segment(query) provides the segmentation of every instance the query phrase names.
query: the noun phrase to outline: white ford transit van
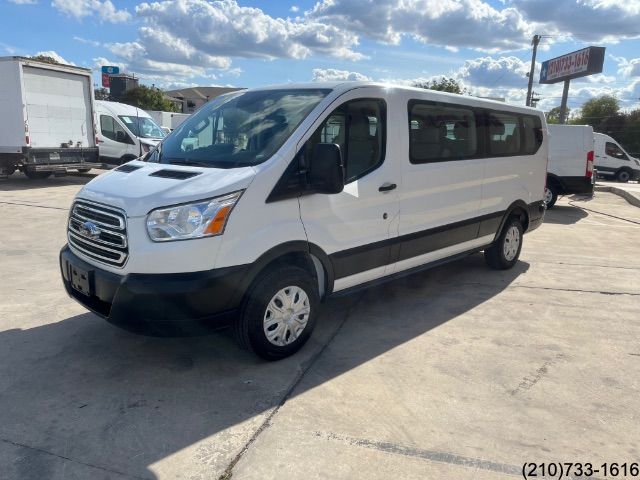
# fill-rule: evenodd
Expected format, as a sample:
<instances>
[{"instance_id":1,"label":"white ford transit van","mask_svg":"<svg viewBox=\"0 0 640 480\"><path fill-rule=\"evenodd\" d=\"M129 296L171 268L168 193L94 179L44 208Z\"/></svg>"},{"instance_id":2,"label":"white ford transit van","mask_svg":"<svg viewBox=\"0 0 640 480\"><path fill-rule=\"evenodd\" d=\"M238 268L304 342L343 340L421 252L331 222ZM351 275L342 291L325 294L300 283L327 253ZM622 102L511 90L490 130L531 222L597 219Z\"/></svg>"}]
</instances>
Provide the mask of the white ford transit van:
<instances>
[{"instance_id":1,"label":"white ford transit van","mask_svg":"<svg viewBox=\"0 0 640 480\"><path fill-rule=\"evenodd\" d=\"M573 194L593 194L595 181L594 168L594 134L592 126L564 125L548 125L549 139L549 160L547 168L547 181L544 198L548 208L553 208L558 195Z\"/></svg>"},{"instance_id":2,"label":"white ford transit van","mask_svg":"<svg viewBox=\"0 0 640 480\"><path fill-rule=\"evenodd\" d=\"M156 124L148 113L143 110L133 106L116 102L102 101L95 101L97 119L99 127L98 140L100 160L106 164L119 165L142 156L154 148L165 135L164 130Z\"/></svg>"},{"instance_id":3,"label":"white ford transit van","mask_svg":"<svg viewBox=\"0 0 640 480\"><path fill-rule=\"evenodd\" d=\"M134 160L92 180L78 193L70 209L67 244L60 253L62 279L69 295L108 321L128 328L180 321L232 319L239 342L266 359L278 359L292 354L308 340L317 319L319 301L330 295L434 265L482 250L490 267L507 270L517 262L525 233L537 228L543 221L547 152L545 119L541 112L465 96L364 82L291 85L233 92L212 100L176 129L142 161Z\"/></svg>"},{"instance_id":4,"label":"white ford transit van","mask_svg":"<svg viewBox=\"0 0 640 480\"><path fill-rule=\"evenodd\" d=\"M629 155L618 142L608 135L600 133L594 133L595 145L595 164L598 174L602 176L615 178L617 181L625 183L632 179L640 180L640 160Z\"/></svg>"}]
</instances>

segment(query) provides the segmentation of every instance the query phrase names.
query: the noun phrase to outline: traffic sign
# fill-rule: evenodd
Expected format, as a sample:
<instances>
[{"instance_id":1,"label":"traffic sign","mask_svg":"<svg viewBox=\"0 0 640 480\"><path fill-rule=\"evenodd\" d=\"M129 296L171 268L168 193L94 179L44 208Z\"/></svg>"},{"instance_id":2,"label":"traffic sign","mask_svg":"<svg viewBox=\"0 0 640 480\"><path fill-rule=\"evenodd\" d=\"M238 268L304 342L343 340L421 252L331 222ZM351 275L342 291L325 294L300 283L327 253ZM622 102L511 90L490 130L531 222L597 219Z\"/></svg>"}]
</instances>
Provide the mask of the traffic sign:
<instances>
[{"instance_id":1,"label":"traffic sign","mask_svg":"<svg viewBox=\"0 0 640 480\"><path fill-rule=\"evenodd\" d=\"M102 66L101 69L102 73L105 74L114 75L119 74L119 67L117 66Z\"/></svg>"}]
</instances>

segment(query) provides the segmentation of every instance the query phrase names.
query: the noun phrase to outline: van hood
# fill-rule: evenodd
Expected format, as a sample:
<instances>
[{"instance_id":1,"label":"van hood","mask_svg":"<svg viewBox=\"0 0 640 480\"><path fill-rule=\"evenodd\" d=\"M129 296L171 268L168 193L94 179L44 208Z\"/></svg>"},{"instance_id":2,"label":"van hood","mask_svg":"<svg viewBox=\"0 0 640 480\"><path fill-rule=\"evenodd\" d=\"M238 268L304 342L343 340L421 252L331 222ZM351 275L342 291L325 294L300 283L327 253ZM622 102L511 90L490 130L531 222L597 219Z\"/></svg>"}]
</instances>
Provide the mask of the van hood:
<instances>
[{"instance_id":1,"label":"van hood","mask_svg":"<svg viewBox=\"0 0 640 480\"><path fill-rule=\"evenodd\" d=\"M223 169L151 163L134 160L126 164L125 170L120 170L120 167L98 176L85 185L76 197L124 209L128 217L146 216L152 209L211 198L247 188L255 176L255 169L251 167ZM188 178L172 178L188 176L190 174L196 174ZM160 170L162 176L156 176Z\"/></svg>"}]
</instances>

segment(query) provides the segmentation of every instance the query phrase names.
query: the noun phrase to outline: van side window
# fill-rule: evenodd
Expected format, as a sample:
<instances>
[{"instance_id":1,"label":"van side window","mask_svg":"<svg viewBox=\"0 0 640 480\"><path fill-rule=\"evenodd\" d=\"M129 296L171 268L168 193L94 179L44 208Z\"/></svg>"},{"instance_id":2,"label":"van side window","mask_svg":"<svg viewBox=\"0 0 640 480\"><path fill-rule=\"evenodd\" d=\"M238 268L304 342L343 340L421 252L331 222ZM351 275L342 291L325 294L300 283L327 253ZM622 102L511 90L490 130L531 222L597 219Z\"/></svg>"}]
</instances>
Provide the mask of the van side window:
<instances>
[{"instance_id":1,"label":"van side window","mask_svg":"<svg viewBox=\"0 0 640 480\"><path fill-rule=\"evenodd\" d=\"M410 160L413 164L432 162L459 160L476 157L478 152L478 144L475 114L473 110L453 105L436 104L432 102L411 101L409 105L409 118Z\"/></svg>"},{"instance_id":2,"label":"van side window","mask_svg":"<svg viewBox=\"0 0 640 480\"><path fill-rule=\"evenodd\" d=\"M380 166L384 160L385 138L386 107L384 100L364 99L347 102L333 111L316 131L307 143L305 154L307 161L312 161L310 156L316 143L331 143L339 145L342 153L345 170L345 183L349 183L365 175Z\"/></svg>"},{"instance_id":3,"label":"van side window","mask_svg":"<svg viewBox=\"0 0 640 480\"><path fill-rule=\"evenodd\" d=\"M510 155L515 155L519 154L521 147L520 131L518 117L514 115L499 113L490 113L489 118L490 140L489 144L490 154L495 156Z\"/></svg>"},{"instance_id":4,"label":"van side window","mask_svg":"<svg viewBox=\"0 0 640 480\"><path fill-rule=\"evenodd\" d=\"M628 156L621 150L619 146L611 142L606 142L606 146L605 149L606 155L622 160L629 160Z\"/></svg>"},{"instance_id":5,"label":"van side window","mask_svg":"<svg viewBox=\"0 0 640 480\"><path fill-rule=\"evenodd\" d=\"M523 154L528 155L535 154L541 146L543 141L542 132L542 126L540 118L535 116L522 116L523 144Z\"/></svg>"},{"instance_id":6,"label":"van side window","mask_svg":"<svg viewBox=\"0 0 640 480\"><path fill-rule=\"evenodd\" d=\"M113 117L106 115L101 115L100 120L101 132L103 136L111 140L121 143L132 143L129 136L119 124L115 121Z\"/></svg>"}]
</instances>

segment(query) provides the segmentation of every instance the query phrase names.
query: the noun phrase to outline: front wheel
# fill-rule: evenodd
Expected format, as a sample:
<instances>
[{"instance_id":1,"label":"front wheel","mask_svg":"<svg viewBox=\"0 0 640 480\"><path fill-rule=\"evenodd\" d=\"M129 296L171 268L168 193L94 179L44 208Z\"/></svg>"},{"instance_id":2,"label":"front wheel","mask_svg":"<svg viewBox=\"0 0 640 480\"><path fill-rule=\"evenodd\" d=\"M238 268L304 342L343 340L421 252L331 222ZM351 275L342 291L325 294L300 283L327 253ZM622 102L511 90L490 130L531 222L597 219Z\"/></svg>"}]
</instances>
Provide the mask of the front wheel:
<instances>
[{"instance_id":1,"label":"front wheel","mask_svg":"<svg viewBox=\"0 0 640 480\"><path fill-rule=\"evenodd\" d=\"M267 360L278 360L289 356L298 351L308 340L314 328L319 304L318 290L314 280L305 270L292 266L283 266L268 271L260 275L255 281L244 300L240 315L235 324L235 335L240 345Z\"/></svg>"},{"instance_id":2,"label":"front wheel","mask_svg":"<svg viewBox=\"0 0 640 480\"><path fill-rule=\"evenodd\" d=\"M620 170L616 175L617 182L626 183L631 179L631 175L629 171L625 170Z\"/></svg>"},{"instance_id":3,"label":"front wheel","mask_svg":"<svg viewBox=\"0 0 640 480\"><path fill-rule=\"evenodd\" d=\"M518 260L522 246L523 232L523 227L519 220L512 218L507 223L495 243L484 251L485 260L490 268L498 270L504 270L512 268Z\"/></svg>"},{"instance_id":4,"label":"front wheel","mask_svg":"<svg viewBox=\"0 0 640 480\"><path fill-rule=\"evenodd\" d=\"M544 193L544 197L543 199L546 205L547 209L552 208L555 204L557 200L558 195L557 188L551 184L546 186L545 185Z\"/></svg>"}]
</instances>

